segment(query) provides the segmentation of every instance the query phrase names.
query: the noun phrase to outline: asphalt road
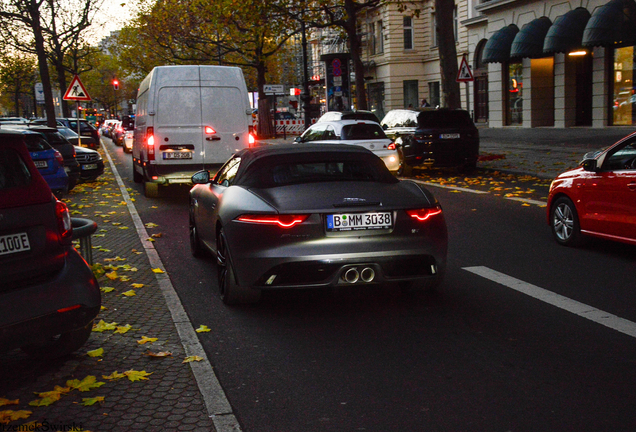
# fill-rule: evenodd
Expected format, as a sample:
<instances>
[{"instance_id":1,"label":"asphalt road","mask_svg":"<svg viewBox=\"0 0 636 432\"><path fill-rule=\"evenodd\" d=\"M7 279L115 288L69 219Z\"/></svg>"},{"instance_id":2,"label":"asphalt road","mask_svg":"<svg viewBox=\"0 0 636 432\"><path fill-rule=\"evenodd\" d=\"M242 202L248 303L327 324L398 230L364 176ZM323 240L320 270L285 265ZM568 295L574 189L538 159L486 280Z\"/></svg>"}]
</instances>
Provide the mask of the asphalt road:
<instances>
[{"instance_id":1,"label":"asphalt road","mask_svg":"<svg viewBox=\"0 0 636 432\"><path fill-rule=\"evenodd\" d=\"M153 222L162 236L154 243L195 328L204 323L213 330L199 336L244 432L401 431L627 431L636 429L636 334L629 334L636 327L634 247L598 241L578 250L557 246L546 223L545 209L537 205L547 194L544 185L514 184L510 178L501 180L501 189L532 188L536 191L523 196L531 201L514 201L476 182L467 189L489 191L478 194L459 188L430 186L444 207L449 229L449 266L442 294L404 297L392 286L334 292L285 291L265 294L259 306L228 308L218 299L214 258L195 259L190 256L187 220L187 188L172 188L159 199L144 198L141 185L132 184L130 158L118 147L108 146L127 185L137 192L135 204L144 223Z\"/></svg>"}]
</instances>

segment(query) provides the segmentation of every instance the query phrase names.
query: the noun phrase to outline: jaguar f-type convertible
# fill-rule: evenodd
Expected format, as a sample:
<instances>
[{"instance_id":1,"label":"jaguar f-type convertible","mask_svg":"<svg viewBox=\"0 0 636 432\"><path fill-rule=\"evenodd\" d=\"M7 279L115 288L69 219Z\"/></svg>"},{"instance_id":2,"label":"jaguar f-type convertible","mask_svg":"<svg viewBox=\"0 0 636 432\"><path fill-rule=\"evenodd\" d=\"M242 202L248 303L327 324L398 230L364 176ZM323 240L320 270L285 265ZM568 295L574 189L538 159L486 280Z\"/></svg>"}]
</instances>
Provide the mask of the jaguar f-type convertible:
<instances>
[{"instance_id":1,"label":"jaguar f-type convertible","mask_svg":"<svg viewBox=\"0 0 636 432\"><path fill-rule=\"evenodd\" d=\"M190 192L189 228L191 249L194 257L209 252L216 255L221 300L227 304L252 303L260 300L262 290L332 287L394 282L404 290L432 289L439 285L445 272L447 253L447 229L441 205L428 190L415 182L394 178L380 158L364 148L347 145L296 145L265 146L244 149L232 156L211 179L210 171L199 171L192 176L194 186Z\"/></svg>"}]
</instances>

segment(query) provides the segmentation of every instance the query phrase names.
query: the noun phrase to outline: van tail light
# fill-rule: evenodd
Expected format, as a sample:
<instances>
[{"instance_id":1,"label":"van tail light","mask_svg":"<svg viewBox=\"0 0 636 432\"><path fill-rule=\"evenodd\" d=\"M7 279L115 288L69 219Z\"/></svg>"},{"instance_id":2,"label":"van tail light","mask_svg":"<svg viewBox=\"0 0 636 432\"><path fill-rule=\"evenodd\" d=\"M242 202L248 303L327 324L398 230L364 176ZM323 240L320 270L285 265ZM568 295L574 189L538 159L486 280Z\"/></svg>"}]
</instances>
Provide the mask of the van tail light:
<instances>
[{"instance_id":1,"label":"van tail light","mask_svg":"<svg viewBox=\"0 0 636 432\"><path fill-rule=\"evenodd\" d=\"M387 146L387 149L391 150L395 150L396 148L396 146L395 142L393 142Z\"/></svg>"},{"instance_id":2,"label":"van tail light","mask_svg":"<svg viewBox=\"0 0 636 432\"><path fill-rule=\"evenodd\" d=\"M419 221L425 221L434 216L442 213L442 210L440 206L436 206L438 207L430 208L419 209L407 210L406 212L410 217L418 220Z\"/></svg>"},{"instance_id":3,"label":"van tail light","mask_svg":"<svg viewBox=\"0 0 636 432\"><path fill-rule=\"evenodd\" d=\"M155 160L155 150L154 143L155 145L154 132L153 127L148 127L146 130L146 141L148 156L148 160Z\"/></svg>"},{"instance_id":4,"label":"van tail light","mask_svg":"<svg viewBox=\"0 0 636 432\"><path fill-rule=\"evenodd\" d=\"M216 134L215 128L214 130L211 126L205 126L204 130L206 135L209 135Z\"/></svg>"},{"instance_id":5,"label":"van tail light","mask_svg":"<svg viewBox=\"0 0 636 432\"><path fill-rule=\"evenodd\" d=\"M252 214L245 214L238 217L237 220L243 222L247 222L257 224L264 224L277 225L283 228L290 228L305 221L309 216L308 214L302 215L274 215Z\"/></svg>"},{"instance_id":6,"label":"van tail light","mask_svg":"<svg viewBox=\"0 0 636 432\"><path fill-rule=\"evenodd\" d=\"M248 141L249 147L253 147L256 141L254 135L251 133L249 133L248 136Z\"/></svg>"},{"instance_id":7,"label":"van tail light","mask_svg":"<svg viewBox=\"0 0 636 432\"><path fill-rule=\"evenodd\" d=\"M70 214L66 205L66 204L58 200L55 207L56 217L58 223L58 227L60 234L62 238L67 238L71 236L72 232L72 224Z\"/></svg>"},{"instance_id":8,"label":"van tail light","mask_svg":"<svg viewBox=\"0 0 636 432\"><path fill-rule=\"evenodd\" d=\"M62 166L64 165L64 160L62 154L58 151L56 150L54 154L54 156L58 163Z\"/></svg>"}]
</instances>

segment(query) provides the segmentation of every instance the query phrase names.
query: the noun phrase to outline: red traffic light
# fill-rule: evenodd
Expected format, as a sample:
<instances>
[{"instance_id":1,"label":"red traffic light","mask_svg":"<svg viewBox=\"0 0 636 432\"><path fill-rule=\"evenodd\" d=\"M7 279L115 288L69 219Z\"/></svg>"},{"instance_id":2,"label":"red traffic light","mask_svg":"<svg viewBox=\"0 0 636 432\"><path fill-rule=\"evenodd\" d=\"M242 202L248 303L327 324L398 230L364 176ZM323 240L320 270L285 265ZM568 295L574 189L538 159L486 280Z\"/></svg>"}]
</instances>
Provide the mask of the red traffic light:
<instances>
[{"instance_id":1,"label":"red traffic light","mask_svg":"<svg viewBox=\"0 0 636 432\"><path fill-rule=\"evenodd\" d=\"M112 82L114 89L115 90L119 90L119 81L116 79L115 78Z\"/></svg>"}]
</instances>

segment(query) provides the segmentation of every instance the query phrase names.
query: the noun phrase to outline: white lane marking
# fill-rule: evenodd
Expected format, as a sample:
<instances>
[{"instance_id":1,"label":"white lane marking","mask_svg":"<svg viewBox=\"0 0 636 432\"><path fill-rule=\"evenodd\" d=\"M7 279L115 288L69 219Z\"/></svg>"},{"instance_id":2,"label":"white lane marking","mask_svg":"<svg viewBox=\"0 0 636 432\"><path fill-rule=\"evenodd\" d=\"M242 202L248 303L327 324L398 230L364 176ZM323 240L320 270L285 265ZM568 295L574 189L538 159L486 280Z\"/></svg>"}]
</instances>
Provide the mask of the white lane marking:
<instances>
[{"instance_id":1,"label":"white lane marking","mask_svg":"<svg viewBox=\"0 0 636 432\"><path fill-rule=\"evenodd\" d=\"M430 186L447 189L456 190L464 192L472 193L477 194L487 194L490 192L486 191L483 191L466 188L464 188L456 186L451 186L443 185L435 183L420 181L421 180L410 179L414 182L428 186Z\"/></svg>"},{"instance_id":2,"label":"white lane marking","mask_svg":"<svg viewBox=\"0 0 636 432\"><path fill-rule=\"evenodd\" d=\"M545 207L547 204L547 202L536 200L524 198L512 197L505 197L505 199L522 202L525 203L532 204Z\"/></svg>"},{"instance_id":3,"label":"white lane marking","mask_svg":"<svg viewBox=\"0 0 636 432\"><path fill-rule=\"evenodd\" d=\"M204 400L208 414L212 420L217 432L241 432L240 426L233 412L230 404L216 376L204 350L176 292L167 273L157 274L155 276L166 301L186 355L203 357L202 361L189 363L200 391ZM149 236L132 200L103 141L102 146L108 159L112 172L115 177L132 218L139 237L143 245L152 268L160 268L165 272L165 268L152 242L148 241Z\"/></svg>"},{"instance_id":4,"label":"white lane marking","mask_svg":"<svg viewBox=\"0 0 636 432\"><path fill-rule=\"evenodd\" d=\"M636 323L630 321L609 313L552 292L483 266L476 266L474 267L464 267L463 269L510 288L534 298L572 313L632 337L636 338Z\"/></svg>"}]
</instances>

